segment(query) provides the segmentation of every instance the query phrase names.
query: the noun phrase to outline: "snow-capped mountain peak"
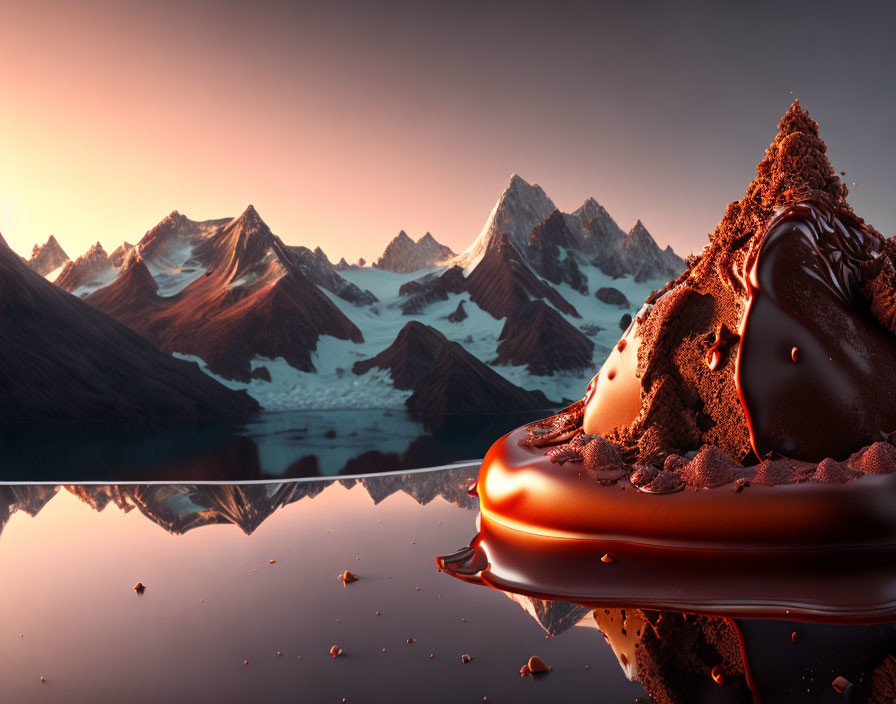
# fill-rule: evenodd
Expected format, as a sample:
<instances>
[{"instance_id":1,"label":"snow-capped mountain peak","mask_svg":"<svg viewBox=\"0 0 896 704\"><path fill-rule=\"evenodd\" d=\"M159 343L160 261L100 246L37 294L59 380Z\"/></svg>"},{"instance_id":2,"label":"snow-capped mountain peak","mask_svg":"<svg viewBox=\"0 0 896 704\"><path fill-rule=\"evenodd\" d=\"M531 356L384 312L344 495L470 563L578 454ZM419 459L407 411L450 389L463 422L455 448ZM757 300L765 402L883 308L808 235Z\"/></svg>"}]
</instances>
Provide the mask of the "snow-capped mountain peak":
<instances>
[{"instance_id":1,"label":"snow-capped mountain peak","mask_svg":"<svg viewBox=\"0 0 896 704\"><path fill-rule=\"evenodd\" d=\"M416 242L403 230L389 243L380 259L373 265L377 268L400 273L407 273L419 270L451 259L454 255L451 249L441 244L428 232Z\"/></svg>"},{"instance_id":2,"label":"snow-capped mountain peak","mask_svg":"<svg viewBox=\"0 0 896 704\"><path fill-rule=\"evenodd\" d=\"M42 276L48 277L52 274L55 274L54 278L61 272L61 268L69 261L69 257L62 248L54 236L50 235L46 243L42 245L35 244L32 250L31 258L26 262L31 269Z\"/></svg>"},{"instance_id":3,"label":"snow-capped mountain peak","mask_svg":"<svg viewBox=\"0 0 896 704\"><path fill-rule=\"evenodd\" d=\"M547 219L556 208L553 202L538 184L529 184L515 172L510 178L507 186L499 198L479 235L469 248L456 258L456 263L469 270L477 265L488 249L496 244L505 235L518 250L524 248L535 226Z\"/></svg>"}]
</instances>

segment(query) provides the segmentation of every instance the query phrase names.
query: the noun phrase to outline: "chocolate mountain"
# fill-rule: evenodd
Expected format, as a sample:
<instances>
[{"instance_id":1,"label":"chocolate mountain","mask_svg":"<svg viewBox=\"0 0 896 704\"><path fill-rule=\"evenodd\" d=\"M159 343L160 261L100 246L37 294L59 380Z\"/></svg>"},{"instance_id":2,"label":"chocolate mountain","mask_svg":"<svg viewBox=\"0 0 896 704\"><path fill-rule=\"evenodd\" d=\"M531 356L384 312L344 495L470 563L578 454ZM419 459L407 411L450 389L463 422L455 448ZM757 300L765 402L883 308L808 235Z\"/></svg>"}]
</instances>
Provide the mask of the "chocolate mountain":
<instances>
[{"instance_id":1,"label":"chocolate mountain","mask_svg":"<svg viewBox=\"0 0 896 704\"><path fill-rule=\"evenodd\" d=\"M28 266L34 271L40 275L46 277L50 275L54 272L61 269L70 259L59 244L54 236L51 234L47 241L44 245L35 245L30 258L27 262Z\"/></svg>"},{"instance_id":2,"label":"chocolate mountain","mask_svg":"<svg viewBox=\"0 0 896 704\"><path fill-rule=\"evenodd\" d=\"M242 215L197 241L190 249L190 257L204 272L172 296L160 296L149 268L138 257L115 282L87 298L91 305L120 319L164 351L195 355L204 360L211 371L229 378L248 381L253 357L282 358L300 371L314 371L311 355L321 334L358 342L364 341L361 332L304 273L301 258L271 231L250 205Z\"/></svg>"},{"instance_id":3,"label":"chocolate mountain","mask_svg":"<svg viewBox=\"0 0 896 704\"><path fill-rule=\"evenodd\" d=\"M449 341L441 332L413 320L405 325L392 345L373 358L355 363L351 371L360 375L375 367L388 370L396 388L414 391L406 403L411 412L420 415L444 413L531 410L550 407L552 403L540 392L527 391L516 386L463 349L458 343Z\"/></svg>"},{"instance_id":4,"label":"chocolate mountain","mask_svg":"<svg viewBox=\"0 0 896 704\"><path fill-rule=\"evenodd\" d=\"M406 273L416 271L448 260L455 256L451 249L437 242L429 232L415 242L402 230L387 246L383 254L374 265L377 268L392 271L398 273Z\"/></svg>"},{"instance_id":5,"label":"chocolate mountain","mask_svg":"<svg viewBox=\"0 0 896 704\"><path fill-rule=\"evenodd\" d=\"M643 461L714 445L736 460L776 453L801 460L842 459L894 430L896 403L883 380L896 375L896 347L893 343L894 257L894 246L854 214L846 199L847 191L828 160L818 126L796 102L779 122L779 129L742 200L730 205L702 255L693 259L686 274L649 298L640 320L637 365L641 395L638 414L609 435ZM586 422L586 432L599 432Z\"/></svg>"},{"instance_id":6,"label":"chocolate mountain","mask_svg":"<svg viewBox=\"0 0 896 704\"><path fill-rule=\"evenodd\" d=\"M14 254L0 237L0 347L0 420L163 418L251 412L259 406L242 392L231 391L201 372L196 365L169 357L129 329L43 279Z\"/></svg>"}]
</instances>

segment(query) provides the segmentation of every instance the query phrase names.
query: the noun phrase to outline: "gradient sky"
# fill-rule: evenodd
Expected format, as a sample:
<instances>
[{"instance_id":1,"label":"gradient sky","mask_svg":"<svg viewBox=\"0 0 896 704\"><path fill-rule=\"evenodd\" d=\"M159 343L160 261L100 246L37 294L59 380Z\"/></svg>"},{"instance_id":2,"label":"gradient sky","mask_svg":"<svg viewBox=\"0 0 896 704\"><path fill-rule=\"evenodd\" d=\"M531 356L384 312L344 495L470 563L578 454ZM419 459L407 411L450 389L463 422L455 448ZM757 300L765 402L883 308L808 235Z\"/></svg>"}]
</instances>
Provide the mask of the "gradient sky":
<instances>
[{"instance_id":1,"label":"gradient sky","mask_svg":"<svg viewBox=\"0 0 896 704\"><path fill-rule=\"evenodd\" d=\"M640 217L659 241L683 253L700 248L730 201L739 199L794 96L817 118L836 168L848 171L853 206L885 234L896 232L896 81L895 4L887 3L584 2L580 3L384 2L143 2L86 0L12 3L0 0L0 232L22 254L53 232L73 258L98 239L110 250L126 239L133 242L174 208L195 219L237 215L249 202L287 243L321 246L331 258L375 258L400 228L419 238L426 230L459 252L476 236L511 173L541 184L561 209L570 210L592 195L627 229Z\"/></svg>"}]
</instances>

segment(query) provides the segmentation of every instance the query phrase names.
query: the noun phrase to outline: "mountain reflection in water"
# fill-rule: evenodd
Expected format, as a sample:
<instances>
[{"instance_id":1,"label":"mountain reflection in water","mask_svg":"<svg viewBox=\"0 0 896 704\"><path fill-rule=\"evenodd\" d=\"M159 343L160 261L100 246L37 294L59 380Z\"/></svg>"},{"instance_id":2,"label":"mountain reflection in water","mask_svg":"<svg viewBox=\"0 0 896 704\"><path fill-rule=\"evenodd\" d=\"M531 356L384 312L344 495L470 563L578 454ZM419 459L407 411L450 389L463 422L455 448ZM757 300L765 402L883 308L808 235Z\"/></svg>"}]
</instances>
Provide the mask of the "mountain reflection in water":
<instances>
[{"instance_id":1,"label":"mountain reflection in water","mask_svg":"<svg viewBox=\"0 0 896 704\"><path fill-rule=\"evenodd\" d=\"M438 466L482 457L495 438L550 412L468 415L446 415L412 418L406 411L380 409L265 413L245 419L186 421L162 425L134 423L104 423L82 424L54 423L11 425L0 429L0 481L94 482L169 481L239 481L364 474Z\"/></svg>"},{"instance_id":2,"label":"mountain reflection in water","mask_svg":"<svg viewBox=\"0 0 896 704\"><path fill-rule=\"evenodd\" d=\"M476 527L478 500L467 493L478 467L473 463L451 469L351 478L243 484L0 485L0 567L8 577L0 582L0 650L5 662L3 689L10 701L31 702L50 696L66 702L119 701L125 691L129 702L196 701L243 702L295 698L310 702L408 702L511 701L516 703L570 701L671 704L709 702L883 702L896 688L896 627L890 623L847 625L585 605L471 586L436 571L435 557L465 544ZM520 667L536 654L554 669L539 678L520 677ZM347 569L358 575L358 581L344 586L336 577ZM850 681L842 693L831 685L842 674ZM334 644L345 652L335 659L328 652ZM139 580L147 589L138 595L132 588Z\"/></svg>"},{"instance_id":3,"label":"mountain reflection in water","mask_svg":"<svg viewBox=\"0 0 896 704\"><path fill-rule=\"evenodd\" d=\"M624 677L594 628L569 627L582 619L580 608L512 601L496 590L475 590L436 571L435 554L462 545L475 525L479 502L467 493L476 465L438 471L246 485L9 485L0 487L3 527L0 542L0 636L5 700L25 703L50 697L65 702L256 701L295 700L310 702L407 702L512 701L516 703L581 700L582 693L600 692L595 701L632 703L644 690ZM555 668L544 679L520 678L519 667L536 654ZM357 581L344 586L336 577L347 569L358 575ZM338 658L329 655L334 643L345 652ZM537 622L525 616L520 606L541 617ZM139 581L147 587L140 595L131 588Z\"/></svg>"}]
</instances>

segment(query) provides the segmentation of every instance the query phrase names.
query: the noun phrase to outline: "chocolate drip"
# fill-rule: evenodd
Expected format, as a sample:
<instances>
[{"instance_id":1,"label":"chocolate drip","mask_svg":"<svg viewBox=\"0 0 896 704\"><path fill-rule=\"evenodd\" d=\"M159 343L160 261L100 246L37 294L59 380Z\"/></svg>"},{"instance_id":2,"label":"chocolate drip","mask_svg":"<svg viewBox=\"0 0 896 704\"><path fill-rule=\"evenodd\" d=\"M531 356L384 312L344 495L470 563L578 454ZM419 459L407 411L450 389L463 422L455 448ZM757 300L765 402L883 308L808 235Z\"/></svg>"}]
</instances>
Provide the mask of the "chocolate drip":
<instances>
[{"instance_id":1,"label":"chocolate drip","mask_svg":"<svg viewBox=\"0 0 896 704\"><path fill-rule=\"evenodd\" d=\"M763 239L744 264L748 299L741 327L741 339L736 371L738 393L747 418L753 449L760 458L776 453L803 460L842 459L861 446L882 439L896 427L896 398L889 385L896 376L896 339L872 317L860 292L861 265L876 258L881 248L880 240L862 229L846 225L833 210L816 202L805 202L790 207L772 220Z\"/></svg>"}]
</instances>

